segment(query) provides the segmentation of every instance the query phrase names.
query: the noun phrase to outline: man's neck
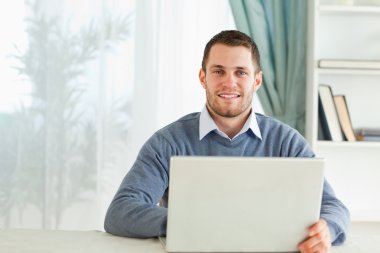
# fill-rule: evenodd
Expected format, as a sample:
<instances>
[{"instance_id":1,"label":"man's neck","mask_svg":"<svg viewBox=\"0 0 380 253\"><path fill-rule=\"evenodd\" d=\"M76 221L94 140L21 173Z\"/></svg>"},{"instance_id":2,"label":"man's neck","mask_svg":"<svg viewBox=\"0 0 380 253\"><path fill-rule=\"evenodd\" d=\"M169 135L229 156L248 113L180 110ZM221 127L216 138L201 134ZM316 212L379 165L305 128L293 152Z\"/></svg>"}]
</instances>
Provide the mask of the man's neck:
<instances>
[{"instance_id":1,"label":"man's neck","mask_svg":"<svg viewBox=\"0 0 380 253\"><path fill-rule=\"evenodd\" d=\"M247 109L246 111L239 115L235 117L224 117L217 114L211 110L207 107L208 110L210 115L219 129L220 130L226 134L231 139L239 133L248 119L251 112L251 108Z\"/></svg>"}]
</instances>

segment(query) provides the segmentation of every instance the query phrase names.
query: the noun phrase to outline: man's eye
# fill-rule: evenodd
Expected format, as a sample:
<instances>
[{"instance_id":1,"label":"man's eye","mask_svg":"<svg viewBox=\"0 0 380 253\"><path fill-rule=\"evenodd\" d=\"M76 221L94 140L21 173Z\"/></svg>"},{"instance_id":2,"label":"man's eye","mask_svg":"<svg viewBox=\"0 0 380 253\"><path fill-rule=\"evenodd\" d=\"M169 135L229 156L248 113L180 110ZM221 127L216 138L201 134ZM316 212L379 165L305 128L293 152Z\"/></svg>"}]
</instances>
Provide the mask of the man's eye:
<instances>
[{"instance_id":1,"label":"man's eye","mask_svg":"<svg viewBox=\"0 0 380 253\"><path fill-rule=\"evenodd\" d=\"M223 71L221 70L214 70L216 71L212 72L218 75L224 74L223 73Z\"/></svg>"},{"instance_id":2,"label":"man's eye","mask_svg":"<svg viewBox=\"0 0 380 253\"><path fill-rule=\"evenodd\" d=\"M243 76L247 75L247 73L243 71L239 71L238 74L239 76Z\"/></svg>"}]
</instances>

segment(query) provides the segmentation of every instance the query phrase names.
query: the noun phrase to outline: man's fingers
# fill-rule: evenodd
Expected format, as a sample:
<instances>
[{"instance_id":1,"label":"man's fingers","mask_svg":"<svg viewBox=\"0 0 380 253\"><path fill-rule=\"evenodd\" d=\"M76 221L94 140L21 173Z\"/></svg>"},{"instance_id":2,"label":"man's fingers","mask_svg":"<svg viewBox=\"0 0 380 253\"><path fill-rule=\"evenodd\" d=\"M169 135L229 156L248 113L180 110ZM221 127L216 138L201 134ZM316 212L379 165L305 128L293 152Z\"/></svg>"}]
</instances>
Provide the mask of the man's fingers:
<instances>
[{"instance_id":1,"label":"man's fingers","mask_svg":"<svg viewBox=\"0 0 380 253\"><path fill-rule=\"evenodd\" d=\"M320 220L309 228L309 237L311 237L317 234L326 229L327 225L326 221L322 219L320 219Z\"/></svg>"},{"instance_id":2,"label":"man's fingers","mask_svg":"<svg viewBox=\"0 0 380 253\"><path fill-rule=\"evenodd\" d=\"M321 242L313 246L313 247L300 250L301 253L326 253L328 252L330 247L324 243L323 242L322 240Z\"/></svg>"},{"instance_id":3,"label":"man's fingers","mask_svg":"<svg viewBox=\"0 0 380 253\"><path fill-rule=\"evenodd\" d=\"M311 237L310 237L299 245L299 249L302 251L301 249L311 249L321 243L327 236L326 232L325 231L321 231L321 232L316 234Z\"/></svg>"},{"instance_id":4,"label":"man's fingers","mask_svg":"<svg viewBox=\"0 0 380 253\"><path fill-rule=\"evenodd\" d=\"M322 219L309 228L309 238L299 244L298 249L299 249L301 253L312 253L319 252L317 253L327 252L331 246L331 240L328 227L326 222Z\"/></svg>"}]
</instances>

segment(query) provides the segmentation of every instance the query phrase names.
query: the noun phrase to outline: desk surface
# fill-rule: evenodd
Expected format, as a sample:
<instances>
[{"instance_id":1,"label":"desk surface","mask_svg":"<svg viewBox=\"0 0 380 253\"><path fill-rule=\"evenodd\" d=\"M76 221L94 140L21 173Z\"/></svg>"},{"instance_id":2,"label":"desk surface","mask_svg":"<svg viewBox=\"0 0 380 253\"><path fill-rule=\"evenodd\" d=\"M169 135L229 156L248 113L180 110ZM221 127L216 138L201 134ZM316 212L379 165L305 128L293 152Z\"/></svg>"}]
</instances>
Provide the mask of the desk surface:
<instances>
[{"instance_id":1,"label":"desk surface","mask_svg":"<svg viewBox=\"0 0 380 253\"><path fill-rule=\"evenodd\" d=\"M83 252L100 253L123 253L127 252L140 253L161 253L165 252L158 239L137 239L118 237L99 231L61 231L55 230L51 231L43 230L26 230L13 229L9 230L0 230L0 252L15 253L43 253L47 252L52 253L79 253ZM332 248L331 253L380 253L380 222L371 223L369 222L352 223L348 240L345 245Z\"/></svg>"}]
</instances>

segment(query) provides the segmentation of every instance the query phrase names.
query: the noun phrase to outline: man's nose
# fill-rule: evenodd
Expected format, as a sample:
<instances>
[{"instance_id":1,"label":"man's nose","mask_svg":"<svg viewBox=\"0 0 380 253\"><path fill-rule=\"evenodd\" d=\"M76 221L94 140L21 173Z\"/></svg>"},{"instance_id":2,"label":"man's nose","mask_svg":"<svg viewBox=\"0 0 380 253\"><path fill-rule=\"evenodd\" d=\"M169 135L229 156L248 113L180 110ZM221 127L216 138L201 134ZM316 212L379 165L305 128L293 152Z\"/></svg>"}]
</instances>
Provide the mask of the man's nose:
<instances>
[{"instance_id":1,"label":"man's nose","mask_svg":"<svg viewBox=\"0 0 380 253\"><path fill-rule=\"evenodd\" d=\"M236 75L235 77L234 73L226 73L224 82L222 83L226 86L231 87L236 85Z\"/></svg>"}]
</instances>

